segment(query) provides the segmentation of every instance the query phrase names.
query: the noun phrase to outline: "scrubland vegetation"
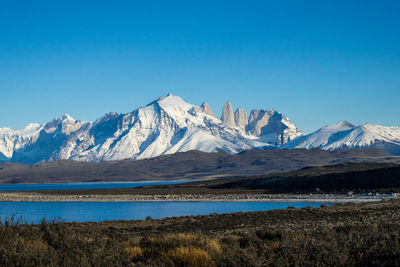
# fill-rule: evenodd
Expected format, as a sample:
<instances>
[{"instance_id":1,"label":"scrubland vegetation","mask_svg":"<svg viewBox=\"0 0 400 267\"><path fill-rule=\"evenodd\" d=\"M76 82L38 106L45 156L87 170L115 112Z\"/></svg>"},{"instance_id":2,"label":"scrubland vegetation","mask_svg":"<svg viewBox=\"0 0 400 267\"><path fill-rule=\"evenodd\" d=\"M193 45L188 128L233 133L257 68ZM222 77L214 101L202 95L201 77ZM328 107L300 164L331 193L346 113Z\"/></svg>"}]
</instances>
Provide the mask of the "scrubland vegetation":
<instances>
[{"instance_id":1,"label":"scrubland vegetation","mask_svg":"<svg viewBox=\"0 0 400 267\"><path fill-rule=\"evenodd\" d=\"M0 228L0 265L5 266L289 266L331 265L342 266L400 266L400 201L393 200L388 202L338 205L334 207L277 210L273 211L200 216L189 216L154 220L150 218L140 221L119 221L96 223L63 223L59 221L45 222L35 225L29 225L13 219L4 220Z\"/></svg>"}]
</instances>

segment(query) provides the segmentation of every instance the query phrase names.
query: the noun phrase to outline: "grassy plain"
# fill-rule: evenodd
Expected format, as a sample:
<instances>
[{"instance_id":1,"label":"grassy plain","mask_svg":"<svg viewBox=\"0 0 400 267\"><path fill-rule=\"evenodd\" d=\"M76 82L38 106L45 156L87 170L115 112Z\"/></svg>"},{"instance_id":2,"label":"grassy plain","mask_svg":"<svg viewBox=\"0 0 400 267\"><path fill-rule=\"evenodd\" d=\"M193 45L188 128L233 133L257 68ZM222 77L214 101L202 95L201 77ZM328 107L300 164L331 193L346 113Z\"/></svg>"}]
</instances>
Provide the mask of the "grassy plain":
<instances>
[{"instance_id":1,"label":"grassy plain","mask_svg":"<svg viewBox=\"0 0 400 267\"><path fill-rule=\"evenodd\" d=\"M179 217L156 220L149 218L139 221L116 221L96 223L75 223L45 222L35 225L27 225L17 221L7 221L0 226L0 266L7 266L309 266L324 265L347 266L400 266L400 200L392 200L380 202L359 204L346 204L330 207L277 210L261 212L237 213L216 215Z\"/></svg>"}]
</instances>

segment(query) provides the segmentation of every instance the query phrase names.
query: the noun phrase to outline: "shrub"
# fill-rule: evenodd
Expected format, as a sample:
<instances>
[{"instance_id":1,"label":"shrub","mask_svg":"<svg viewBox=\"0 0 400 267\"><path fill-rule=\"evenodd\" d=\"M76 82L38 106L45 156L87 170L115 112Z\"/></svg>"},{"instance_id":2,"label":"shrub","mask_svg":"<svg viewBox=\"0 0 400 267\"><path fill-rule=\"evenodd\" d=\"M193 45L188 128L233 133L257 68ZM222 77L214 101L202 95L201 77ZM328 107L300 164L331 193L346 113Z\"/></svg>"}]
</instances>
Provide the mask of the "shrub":
<instances>
[{"instance_id":1,"label":"shrub","mask_svg":"<svg viewBox=\"0 0 400 267\"><path fill-rule=\"evenodd\" d=\"M262 240L272 240L281 239L282 235L281 232L277 231L273 231L268 229L262 229L264 230L260 230L256 231L256 236Z\"/></svg>"}]
</instances>

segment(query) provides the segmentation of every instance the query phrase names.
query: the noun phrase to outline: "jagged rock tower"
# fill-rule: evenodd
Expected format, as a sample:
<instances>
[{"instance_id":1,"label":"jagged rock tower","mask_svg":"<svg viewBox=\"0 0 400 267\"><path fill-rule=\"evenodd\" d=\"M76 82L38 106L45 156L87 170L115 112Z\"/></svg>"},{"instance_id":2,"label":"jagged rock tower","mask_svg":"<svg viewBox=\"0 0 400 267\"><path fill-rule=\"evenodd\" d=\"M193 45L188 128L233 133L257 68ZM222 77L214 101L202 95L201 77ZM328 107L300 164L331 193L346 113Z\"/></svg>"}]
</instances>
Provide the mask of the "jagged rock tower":
<instances>
[{"instance_id":1,"label":"jagged rock tower","mask_svg":"<svg viewBox=\"0 0 400 267\"><path fill-rule=\"evenodd\" d=\"M229 100L224 104L222 112L221 121L226 125L230 127L236 127L236 125L233 111L232 106Z\"/></svg>"}]
</instances>

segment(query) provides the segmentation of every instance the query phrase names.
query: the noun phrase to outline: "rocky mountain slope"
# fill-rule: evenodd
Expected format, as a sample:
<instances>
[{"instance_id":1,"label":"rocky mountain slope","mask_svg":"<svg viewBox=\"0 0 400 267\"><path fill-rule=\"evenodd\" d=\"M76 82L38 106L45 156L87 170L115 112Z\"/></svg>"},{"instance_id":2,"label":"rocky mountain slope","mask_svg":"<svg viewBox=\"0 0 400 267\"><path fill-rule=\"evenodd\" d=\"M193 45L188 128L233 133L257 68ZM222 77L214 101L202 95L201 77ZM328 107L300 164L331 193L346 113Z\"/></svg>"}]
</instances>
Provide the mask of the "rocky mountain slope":
<instances>
[{"instance_id":1,"label":"rocky mountain slope","mask_svg":"<svg viewBox=\"0 0 400 267\"><path fill-rule=\"evenodd\" d=\"M245 110L238 107L234 113L231 103L228 100L223 107L221 121L225 124L231 127L235 127L250 135L259 137L259 139L271 144L278 145L282 145L298 137L304 134L284 115L272 109L268 110L252 110L249 117L247 115Z\"/></svg>"}]
</instances>

